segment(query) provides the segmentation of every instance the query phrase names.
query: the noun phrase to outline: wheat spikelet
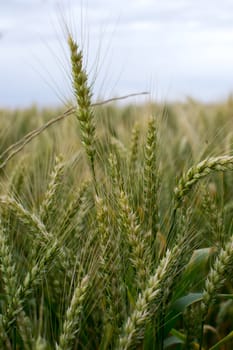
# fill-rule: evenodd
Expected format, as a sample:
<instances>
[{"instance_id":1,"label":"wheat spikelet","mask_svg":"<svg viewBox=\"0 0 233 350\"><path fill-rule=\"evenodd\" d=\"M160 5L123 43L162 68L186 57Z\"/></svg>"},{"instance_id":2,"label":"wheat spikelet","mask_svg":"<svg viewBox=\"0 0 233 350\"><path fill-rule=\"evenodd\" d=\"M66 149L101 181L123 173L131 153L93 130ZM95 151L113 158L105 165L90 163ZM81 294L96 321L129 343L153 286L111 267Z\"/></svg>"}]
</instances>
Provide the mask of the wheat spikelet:
<instances>
[{"instance_id":1,"label":"wheat spikelet","mask_svg":"<svg viewBox=\"0 0 233 350\"><path fill-rule=\"evenodd\" d=\"M15 167L11 175L8 184L9 182L9 188L8 193L14 193L18 195L19 195L22 189L24 182L25 178L26 166L25 158L19 162L21 163Z\"/></svg>"},{"instance_id":2,"label":"wheat spikelet","mask_svg":"<svg viewBox=\"0 0 233 350\"><path fill-rule=\"evenodd\" d=\"M31 293L32 289L38 285L41 281L46 272L52 267L50 266L52 262L54 263L53 259L59 255L58 253L61 253L60 244L55 238L46 248L42 253L41 251L41 258L37 262L30 270L26 275L22 285L21 288L20 293L25 297Z\"/></svg>"},{"instance_id":3,"label":"wheat spikelet","mask_svg":"<svg viewBox=\"0 0 233 350\"><path fill-rule=\"evenodd\" d=\"M88 79L87 74L83 66L83 57L82 52L71 36L69 34L68 42L71 54L72 71L73 81L73 86L77 102L77 106L76 115L80 125L82 140L85 150L90 161L91 168L94 180L95 182L95 173L94 162L96 150L94 145L95 139L95 133L94 116L93 111L91 105L91 100L92 94L89 86L88 85Z\"/></svg>"},{"instance_id":4,"label":"wheat spikelet","mask_svg":"<svg viewBox=\"0 0 233 350\"><path fill-rule=\"evenodd\" d=\"M112 186L114 191L118 191L119 169L116 156L115 154L111 153L109 157L109 175Z\"/></svg>"},{"instance_id":5,"label":"wheat spikelet","mask_svg":"<svg viewBox=\"0 0 233 350\"><path fill-rule=\"evenodd\" d=\"M125 145L117 138L112 136L110 139L111 145L115 148L117 155L118 153L122 160L123 158L125 161L128 155L128 151Z\"/></svg>"},{"instance_id":6,"label":"wheat spikelet","mask_svg":"<svg viewBox=\"0 0 233 350\"><path fill-rule=\"evenodd\" d=\"M48 216L53 216L54 210L56 206L56 194L59 187L60 186L64 168L64 163L63 158L60 154L60 156L55 158L55 165L50 177L50 181L48 185L48 188L46 192L43 200L40 206L39 212L41 218L43 222L47 222Z\"/></svg>"},{"instance_id":7,"label":"wheat spikelet","mask_svg":"<svg viewBox=\"0 0 233 350\"><path fill-rule=\"evenodd\" d=\"M22 284L19 286L14 295L10 300L6 312L3 316L3 324L5 329L9 330L17 319L20 314L23 315L22 313L23 309L23 305L26 299L32 292L40 283L43 278L50 267L50 265L59 250L57 242L55 242L44 251L42 257L27 273L24 279Z\"/></svg>"},{"instance_id":8,"label":"wheat spikelet","mask_svg":"<svg viewBox=\"0 0 233 350\"><path fill-rule=\"evenodd\" d=\"M10 327L16 319L18 323L20 331L20 334L24 340L25 349L30 349L31 339L32 339L29 335L31 335L30 322L28 322L28 319L24 312L21 309L21 300L17 299L17 295L19 288L17 277L17 273L15 265L13 262L12 254L11 254L7 240L5 231L0 221L0 261L1 277L4 282L4 288L7 302L6 309L1 321L2 327L2 332L1 338L6 340L6 333L8 333ZM11 320L11 315L8 320L8 315L11 314L11 308L16 306L20 311L19 312L20 320L18 317ZM24 333L26 323L28 328L27 337L24 337L25 331Z\"/></svg>"},{"instance_id":9,"label":"wheat spikelet","mask_svg":"<svg viewBox=\"0 0 233 350\"><path fill-rule=\"evenodd\" d=\"M108 161L108 173L111 187L111 191L114 198L117 202L117 200L119 193L120 190L123 189L124 183L122 176L121 170L119 165L118 162L117 156L113 153L110 153Z\"/></svg>"},{"instance_id":10,"label":"wheat spikelet","mask_svg":"<svg viewBox=\"0 0 233 350\"><path fill-rule=\"evenodd\" d=\"M49 234L46 229L44 225L41 221L35 214L30 212L20 203L15 199L13 197L7 196L1 196L0 199L0 204L5 207L9 210L13 212L16 217L23 223L29 227L31 231L35 233L38 237L38 238L42 235L43 238L47 240L49 239Z\"/></svg>"},{"instance_id":11,"label":"wheat spikelet","mask_svg":"<svg viewBox=\"0 0 233 350\"><path fill-rule=\"evenodd\" d=\"M199 324L200 324L199 340L200 348L201 349L203 341L203 337L204 325L207 315L209 308L213 302L219 290L223 285L229 272L229 268L232 272L233 250L233 236L231 236L227 243L220 250L207 276L205 283L202 300L200 305L198 305Z\"/></svg>"},{"instance_id":12,"label":"wheat spikelet","mask_svg":"<svg viewBox=\"0 0 233 350\"><path fill-rule=\"evenodd\" d=\"M136 302L134 309L131 314L128 318L123 328L123 333L119 340L119 344L117 346L117 350L126 350L135 347L138 342L144 337L144 333L146 324L156 312L159 308L161 301L161 283L164 279L166 275L167 269L171 261L172 257L171 251L167 250L166 255L161 261L154 275L150 277L145 288L139 296Z\"/></svg>"},{"instance_id":13,"label":"wheat spikelet","mask_svg":"<svg viewBox=\"0 0 233 350\"><path fill-rule=\"evenodd\" d=\"M62 247L61 242L58 242L56 235L48 231L47 230L44 224L37 215L24 208L23 205L10 196L0 196L0 204L4 205L8 210L12 211L17 218L28 227L29 231L30 231L34 234L33 238L31 235L32 242L31 249L29 253L32 260L32 264L35 264L34 268L32 268L32 272L37 270L42 265L38 265L38 249L45 249L46 253L44 257L46 260L46 254L54 254L53 250L59 250L59 254L57 256L59 264L64 268L66 267L66 256L64 247ZM51 247L51 253L48 252ZM43 259L42 260L40 263L42 263Z\"/></svg>"},{"instance_id":14,"label":"wheat spikelet","mask_svg":"<svg viewBox=\"0 0 233 350\"><path fill-rule=\"evenodd\" d=\"M187 173L183 175L174 191L175 197L176 207L178 207L182 199L197 182L201 179L207 176L214 171L222 171L233 170L233 156L220 156L218 157L214 157L206 159L194 166L189 169Z\"/></svg>"},{"instance_id":15,"label":"wheat spikelet","mask_svg":"<svg viewBox=\"0 0 233 350\"><path fill-rule=\"evenodd\" d=\"M201 204L202 212L207 219L208 229L211 233L211 235L213 238L213 243L215 246L219 246L221 249L222 243L224 240L224 226L223 211L219 209L218 205L217 205L215 196L211 195L210 189L215 185L210 183L207 189L203 189L204 191Z\"/></svg>"},{"instance_id":16,"label":"wheat spikelet","mask_svg":"<svg viewBox=\"0 0 233 350\"><path fill-rule=\"evenodd\" d=\"M157 127L155 118L151 118L149 121L148 126L147 136L144 153L144 181L143 185L144 189L144 199L143 203L144 215L144 220L146 224L146 229L151 231L151 238L149 243L152 250L152 260L155 255L155 246L156 236L158 229L159 214L158 197L158 178L157 155Z\"/></svg>"},{"instance_id":17,"label":"wheat spikelet","mask_svg":"<svg viewBox=\"0 0 233 350\"><path fill-rule=\"evenodd\" d=\"M230 267L231 267L233 255L233 235L226 244L220 250L207 277L203 294L202 306L203 318L204 320L210 305L213 301L218 291L223 284L226 278L226 274Z\"/></svg>"},{"instance_id":18,"label":"wheat spikelet","mask_svg":"<svg viewBox=\"0 0 233 350\"><path fill-rule=\"evenodd\" d=\"M131 136L131 141L129 155L129 166L131 170L132 174L133 173L135 172L135 168L138 156L139 146L139 135L140 133L139 124L136 122L133 128Z\"/></svg>"},{"instance_id":19,"label":"wheat spikelet","mask_svg":"<svg viewBox=\"0 0 233 350\"><path fill-rule=\"evenodd\" d=\"M80 329L81 315L83 309L83 305L85 300L90 280L87 274L76 287L69 307L67 310L63 326L62 332L59 339L59 343L56 347L57 350L71 350L73 347L73 343Z\"/></svg>"},{"instance_id":20,"label":"wheat spikelet","mask_svg":"<svg viewBox=\"0 0 233 350\"><path fill-rule=\"evenodd\" d=\"M17 289L18 282L17 281L17 273L15 263L14 265L12 254L10 250L9 245L7 241L5 229L3 227L1 220L0 221L0 261L1 277L4 283L4 288L7 300L10 301L14 295Z\"/></svg>"},{"instance_id":21,"label":"wheat spikelet","mask_svg":"<svg viewBox=\"0 0 233 350\"><path fill-rule=\"evenodd\" d=\"M75 193L74 193L72 197L73 197L70 201L62 219L62 221L61 225L63 232L69 226L75 216L77 216L81 219L82 214L81 216L80 210L82 209L82 205L84 204L87 191L90 185L89 181L84 181Z\"/></svg>"},{"instance_id":22,"label":"wheat spikelet","mask_svg":"<svg viewBox=\"0 0 233 350\"><path fill-rule=\"evenodd\" d=\"M3 314L2 324L4 331L9 332L9 327L13 322L15 320L7 320L8 316L7 315L11 313L10 309L13 303L13 307L16 306L21 309L21 301L17 299L17 295L19 288L17 277L17 273L15 265L7 242L6 235L5 231L0 222L0 262L1 276L4 283L4 287L7 301L6 312L7 313ZM27 317L23 311L20 312L17 318L17 322L20 330L20 334L24 340L25 349L30 349L31 339L32 341L31 335L31 331L30 324ZM26 337L24 337L25 331L26 327L28 331ZM24 326L27 325L27 327Z\"/></svg>"},{"instance_id":23,"label":"wheat spikelet","mask_svg":"<svg viewBox=\"0 0 233 350\"><path fill-rule=\"evenodd\" d=\"M143 237L140 231L140 226L137 222L136 216L130 207L128 199L125 193L122 190L119 195L119 215L121 228L123 235L122 239L128 240L131 248L130 259L135 269L137 285L140 291L144 286L144 284L148 274L148 263L146 257L147 256L146 247Z\"/></svg>"},{"instance_id":24,"label":"wheat spikelet","mask_svg":"<svg viewBox=\"0 0 233 350\"><path fill-rule=\"evenodd\" d=\"M24 311L23 310L18 314L17 319L17 325L19 332L20 335L23 341L24 346L25 350L30 350L32 349L33 339L32 332L31 321Z\"/></svg>"},{"instance_id":25,"label":"wheat spikelet","mask_svg":"<svg viewBox=\"0 0 233 350\"><path fill-rule=\"evenodd\" d=\"M13 198L9 196L0 196L0 205L4 206L4 210L10 210L15 216L18 220L25 224L28 229L27 233L31 233L29 240L33 237L30 251L28 252L30 257L34 261L37 259L38 251L41 247L45 247L49 242L53 242L55 238L52 234L48 232L44 224L39 217L25 208L20 202Z\"/></svg>"}]
</instances>

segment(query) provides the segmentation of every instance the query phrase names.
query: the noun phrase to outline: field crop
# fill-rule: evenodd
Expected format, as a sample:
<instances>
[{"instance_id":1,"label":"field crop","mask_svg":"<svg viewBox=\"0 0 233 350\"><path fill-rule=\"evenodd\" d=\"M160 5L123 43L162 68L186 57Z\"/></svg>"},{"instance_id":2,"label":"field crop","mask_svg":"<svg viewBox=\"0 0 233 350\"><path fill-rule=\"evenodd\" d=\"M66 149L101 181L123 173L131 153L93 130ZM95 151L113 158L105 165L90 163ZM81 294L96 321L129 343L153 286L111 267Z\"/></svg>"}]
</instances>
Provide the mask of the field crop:
<instances>
[{"instance_id":1,"label":"field crop","mask_svg":"<svg viewBox=\"0 0 233 350\"><path fill-rule=\"evenodd\" d=\"M75 104L59 110L41 110L35 107L25 110L0 110L0 149L0 335L1 349L46 350L97 349L101 350L152 349L233 349L233 288L232 284L233 250L233 151L233 101L230 96L226 102L206 105L190 99L183 103L164 104L148 103L138 106L94 103L87 73L83 67L82 52L72 37L68 37Z\"/></svg>"}]
</instances>

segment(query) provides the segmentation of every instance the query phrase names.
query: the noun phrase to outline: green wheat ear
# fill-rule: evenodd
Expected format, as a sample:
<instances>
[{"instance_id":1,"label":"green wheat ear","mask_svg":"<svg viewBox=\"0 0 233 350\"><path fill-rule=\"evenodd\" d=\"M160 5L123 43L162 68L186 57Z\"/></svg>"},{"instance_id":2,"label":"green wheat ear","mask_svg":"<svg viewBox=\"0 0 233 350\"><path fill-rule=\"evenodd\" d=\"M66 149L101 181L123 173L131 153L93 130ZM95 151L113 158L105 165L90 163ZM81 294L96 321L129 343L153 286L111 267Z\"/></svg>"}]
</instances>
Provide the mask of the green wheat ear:
<instances>
[{"instance_id":1,"label":"green wheat ear","mask_svg":"<svg viewBox=\"0 0 233 350\"><path fill-rule=\"evenodd\" d=\"M61 186L62 181L62 177L64 170L64 166L65 166L62 155L61 155L55 158L55 165L50 176L50 181L42 202L40 206L40 216L43 222L47 224L48 218L54 215L54 212L57 204L56 201L57 200L56 196L60 186Z\"/></svg>"},{"instance_id":2,"label":"green wheat ear","mask_svg":"<svg viewBox=\"0 0 233 350\"><path fill-rule=\"evenodd\" d=\"M179 181L177 186L174 191L175 197L176 207L178 208L183 198L198 181L203 178L209 175L211 172L233 170L233 156L221 156L217 157L206 158L202 161L196 165L190 168L187 173L183 175Z\"/></svg>"},{"instance_id":3,"label":"green wheat ear","mask_svg":"<svg viewBox=\"0 0 233 350\"><path fill-rule=\"evenodd\" d=\"M76 287L72 297L71 302L66 312L65 319L63 325L62 333L60 334L59 345L56 346L56 350L61 350L65 349L70 350L73 348L73 344L80 330L80 322L82 314L83 306L88 289L89 281L89 277L87 274Z\"/></svg>"},{"instance_id":4,"label":"green wheat ear","mask_svg":"<svg viewBox=\"0 0 233 350\"><path fill-rule=\"evenodd\" d=\"M78 120L80 125L82 142L90 162L90 165L94 181L96 182L95 177L95 170L94 163L95 155L96 151L94 143L95 139L95 133L94 114L91 105L92 92L88 84L88 77L86 72L83 66L83 55L77 44L69 34L68 41L71 56L73 87L77 104L76 116Z\"/></svg>"},{"instance_id":5,"label":"green wheat ear","mask_svg":"<svg viewBox=\"0 0 233 350\"><path fill-rule=\"evenodd\" d=\"M149 120L148 124L144 154L144 210L144 217L146 221L147 229L150 229L152 234L152 239L151 243L152 245L152 249L156 248L154 246L158 229L159 214L158 195L159 179L157 159L157 138L158 128L156 119L153 117Z\"/></svg>"}]
</instances>

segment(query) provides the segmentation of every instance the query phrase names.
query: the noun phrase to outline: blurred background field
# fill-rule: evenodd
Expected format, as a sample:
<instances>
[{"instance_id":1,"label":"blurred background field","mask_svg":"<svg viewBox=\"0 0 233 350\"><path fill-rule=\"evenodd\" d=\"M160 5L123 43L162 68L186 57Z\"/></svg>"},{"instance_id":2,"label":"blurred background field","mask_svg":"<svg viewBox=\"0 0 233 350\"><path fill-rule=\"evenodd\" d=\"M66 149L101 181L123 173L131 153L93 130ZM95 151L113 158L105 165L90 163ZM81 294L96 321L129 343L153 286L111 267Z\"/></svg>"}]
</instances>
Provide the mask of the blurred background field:
<instances>
[{"instance_id":1,"label":"blurred background field","mask_svg":"<svg viewBox=\"0 0 233 350\"><path fill-rule=\"evenodd\" d=\"M163 179L171 192L177 180L191 166L208 157L232 154L233 140L233 100L231 96L225 102L204 104L190 98L184 103L169 103L165 104L147 103L134 105L130 104L121 105L114 103L94 107L95 122L98 139L97 143L100 169L107 162L112 146L121 153L123 158L127 156L130 148L135 127L138 128L138 142L142 145L146 136L148 121L153 115L158 124L159 132L159 148L158 152L160 168L163 173ZM84 156L80 136L80 130L74 115L70 115L51 126L36 137L8 162L7 166L4 170L4 174L9 174L17 172L18 167L23 166L23 158L27 164L31 164L35 161L40 162L41 171L48 172L55 155L62 153L67 160L77 157L80 163ZM0 153L4 155L1 159L2 163L9 155L2 153L10 146L18 142L26 135L64 112L68 108L39 108L33 106L26 109L4 109L0 110L1 134ZM136 165L139 172L143 171L140 165L144 155L142 147L138 145L138 161ZM231 201L232 190L230 182L229 188L223 193ZM85 170L78 175L79 181L85 178ZM38 180L41 175L38 173Z\"/></svg>"},{"instance_id":2,"label":"blurred background field","mask_svg":"<svg viewBox=\"0 0 233 350\"><path fill-rule=\"evenodd\" d=\"M171 156L171 161L175 164L182 154L182 151L185 157L184 164L191 165L193 160L199 160L207 154L211 155L224 154L228 153L232 151L233 123L233 98L230 96L225 102L211 103L201 103L196 100L189 98L186 102L168 103L161 103L147 102L139 104L124 103L124 105L113 103L95 107L96 126L100 137L106 130L110 134L112 138L119 138L127 146L129 146L131 133L135 122L139 123L142 134L144 133L149 118L154 115L159 124L162 120L165 130L160 131L164 134L161 137L162 143L167 146L169 152L173 152ZM35 105L26 109L0 109L1 127L1 151L18 140L31 131L41 126L50 120L66 111L68 107L52 108L40 108ZM56 150L72 147L73 142L75 145L79 142L77 136L78 128L74 116L67 116L65 119L52 126L40 136L37 138L46 138L51 141ZM31 145L27 147L25 152L29 151L33 145L34 140ZM56 134L57 143L53 139Z\"/></svg>"}]
</instances>

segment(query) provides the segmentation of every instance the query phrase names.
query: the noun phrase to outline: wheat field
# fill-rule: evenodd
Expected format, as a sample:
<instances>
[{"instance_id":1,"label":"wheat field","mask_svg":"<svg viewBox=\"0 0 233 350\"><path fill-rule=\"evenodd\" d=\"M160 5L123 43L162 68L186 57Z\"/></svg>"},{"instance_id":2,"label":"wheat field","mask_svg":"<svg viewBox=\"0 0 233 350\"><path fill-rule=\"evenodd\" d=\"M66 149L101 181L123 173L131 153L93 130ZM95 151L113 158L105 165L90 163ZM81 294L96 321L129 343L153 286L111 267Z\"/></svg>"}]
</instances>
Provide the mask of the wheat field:
<instances>
[{"instance_id":1,"label":"wheat field","mask_svg":"<svg viewBox=\"0 0 233 350\"><path fill-rule=\"evenodd\" d=\"M233 251L233 175L233 101L231 97L225 102L206 105L190 99L183 103L157 104L150 101L139 106L95 103L87 73L84 68L82 51L70 35L68 40L75 104L59 109L0 110L0 168L1 176L0 199L0 349L50 350L95 349L103 350L150 349L233 349L233 287L232 283Z\"/></svg>"}]
</instances>

